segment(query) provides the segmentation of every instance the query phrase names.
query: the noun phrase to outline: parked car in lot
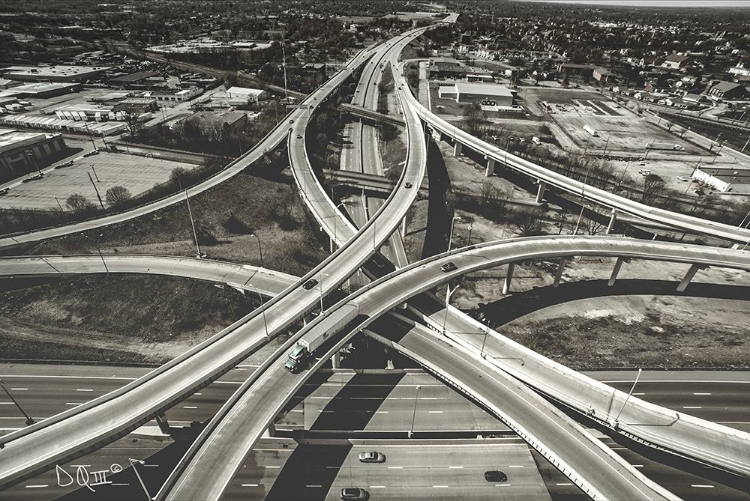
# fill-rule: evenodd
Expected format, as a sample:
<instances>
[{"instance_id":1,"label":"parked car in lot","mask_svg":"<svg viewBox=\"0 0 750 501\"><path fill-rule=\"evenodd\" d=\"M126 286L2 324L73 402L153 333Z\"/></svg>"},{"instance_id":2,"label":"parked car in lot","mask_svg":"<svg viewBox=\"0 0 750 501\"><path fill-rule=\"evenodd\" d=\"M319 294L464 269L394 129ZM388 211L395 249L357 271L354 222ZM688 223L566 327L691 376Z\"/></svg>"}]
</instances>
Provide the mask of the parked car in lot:
<instances>
[{"instance_id":1,"label":"parked car in lot","mask_svg":"<svg viewBox=\"0 0 750 501\"><path fill-rule=\"evenodd\" d=\"M341 492L341 500L369 500L369 493L365 489L353 487L343 488Z\"/></svg>"},{"instance_id":2,"label":"parked car in lot","mask_svg":"<svg viewBox=\"0 0 750 501\"><path fill-rule=\"evenodd\" d=\"M453 271L457 269L457 267L453 262L449 262L441 266L441 270L444 272L449 272Z\"/></svg>"},{"instance_id":3,"label":"parked car in lot","mask_svg":"<svg viewBox=\"0 0 750 501\"><path fill-rule=\"evenodd\" d=\"M677 176L677 179L681 181L685 182L690 180L690 177L688 176Z\"/></svg>"},{"instance_id":4,"label":"parked car in lot","mask_svg":"<svg viewBox=\"0 0 750 501\"><path fill-rule=\"evenodd\" d=\"M22 181L24 183L32 181L39 180L43 178L43 175L39 173L28 177Z\"/></svg>"},{"instance_id":5,"label":"parked car in lot","mask_svg":"<svg viewBox=\"0 0 750 501\"><path fill-rule=\"evenodd\" d=\"M359 454L359 461L365 463L384 463L386 458L384 454L374 451L369 451L367 452L363 452Z\"/></svg>"},{"instance_id":6,"label":"parked car in lot","mask_svg":"<svg viewBox=\"0 0 750 501\"><path fill-rule=\"evenodd\" d=\"M508 481L507 476L504 472L497 470L492 470L490 471L486 471L484 475L486 481L491 482L496 482L500 483Z\"/></svg>"}]
</instances>

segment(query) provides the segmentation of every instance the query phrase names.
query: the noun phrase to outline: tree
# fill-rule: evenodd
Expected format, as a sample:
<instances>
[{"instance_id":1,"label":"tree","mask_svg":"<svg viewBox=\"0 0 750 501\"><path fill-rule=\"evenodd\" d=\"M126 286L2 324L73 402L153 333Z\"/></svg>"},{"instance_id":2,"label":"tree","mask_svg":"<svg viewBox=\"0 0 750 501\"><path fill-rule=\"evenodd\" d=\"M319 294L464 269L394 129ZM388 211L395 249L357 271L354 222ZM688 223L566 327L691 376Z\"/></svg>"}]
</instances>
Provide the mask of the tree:
<instances>
[{"instance_id":1,"label":"tree","mask_svg":"<svg viewBox=\"0 0 750 501\"><path fill-rule=\"evenodd\" d=\"M513 225L514 227L522 237L538 236L543 234L541 222L541 212L535 208L531 210L523 210L517 213Z\"/></svg>"},{"instance_id":2,"label":"tree","mask_svg":"<svg viewBox=\"0 0 750 501\"><path fill-rule=\"evenodd\" d=\"M128 189L122 186L114 186L106 191L105 196L108 205L113 206L117 206L122 204L126 202L132 198L132 196Z\"/></svg>"},{"instance_id":3,"label":"tree","mask_svg":"<svg viewBox=\"0 0 750 501\"><path fill-rule=\"evenodd\" d=\"M477 135L481 126L485 121L486 117L479 104L480 103L471 103L464 109L463 116L464 123L466 124L466 129L470 134Z\"/></svg>"},{"instance_id":4,"label":"tree","mask_svg":"<svg viewBox=\"0 0 750 501\"><path fill-rule=\"evenodd\" d=\"M655 174L648 174L644 179L644 186L642 198L641 202L648 205L652 205L658 194L664 189L665 181L659 176Z\"/></svg>"},{"instance_id":5,"label":"tree","mask_svg":"<svg viewBox=\"0 0 750 501\"><path fill-rule=\"evenodd\" d=\"M127 123L130 134L132 138L136 138L139 135L143 128L143 122L138 120L138 115L134 114L130 114L127 118Z\"/></svg>"},{"instance_id":6,"label":"tree","mask_svg":"<svg viewBox=\"0 0 750 501\"><path fill-rule=\"evenodd\" d=\"M97 206L82 195L78 194L71 194L66 200L66 205L71 211L79 213L95 210Z\"/></svg>"}]
</instances>

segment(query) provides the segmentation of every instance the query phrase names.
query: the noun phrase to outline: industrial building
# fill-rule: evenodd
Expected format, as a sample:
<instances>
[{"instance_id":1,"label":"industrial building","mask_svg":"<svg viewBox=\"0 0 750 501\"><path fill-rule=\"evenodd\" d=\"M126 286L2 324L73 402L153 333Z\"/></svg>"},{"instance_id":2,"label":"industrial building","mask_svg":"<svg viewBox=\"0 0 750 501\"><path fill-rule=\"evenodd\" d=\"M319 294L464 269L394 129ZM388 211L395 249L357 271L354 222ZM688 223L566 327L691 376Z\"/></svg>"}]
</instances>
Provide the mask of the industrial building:
<instances>
[{"instance_id":1,"label":"industrial building","mask_svg":"<svg viewBox=\"0 0 750 501\"><path fill-rule=\"evenodd\" d=\"M202 89L195 87L181 90L169 90L155 91L144 94L144 97L153 97L160 103L171 103L175 104L189 100L200 95L203 91Z\"/></svg>"},{"instance_id":2,"label":"industrial building","mask_svg":"<svg viewBox=\"0 0 750 501\"><path fill-rule=\"evenodd\" d=\"M745 98L748 94L747 89L741 84L731 82L721 81L709 87L707 94L710 96L714 96L718 98L727 99L740 99Z\"/></svg>"},{"instance_id":3,"label":"industrial building","mask_svg":"<svg viewBox=\"0 0 750 501\"><path fill-rule=\"evenodd\" d=\"M12 129L0 129L0 179L8 180L36 169L43 165L47 165L50 161L61 157L67 149L65 142L61 134L49 134L33 132L24 132Z\"/></svg>"},{"instance_id":4,"label":"industrial building","mask_svg":"<svg viewBox=\"0 0 750 501\"><path fill-rule=\"evenodd\" d=\"M454 99L459 103L475 103L489 102L494 103L491 105L502 107L511 107L514 103L515 93L505 86L497 84L483 83L459 82L449 86L440 86L438 92L439 98L449 98Z\"/></svg>"},{"instance_id":5,"label":"industrial building","mask_svg":"<svg viewBox=\"0 0 750 501\"><path fill-rule=\"evenodd\" d=\"M0 75L7 79L19 81L44 82L60 82L65 83L82 82L99 78L104 72L110 69L109 67L85 66L51 65L49 66L11 66L0 69Z\"/></svg>"},{"instance_id":6,"label":"industrial building","mask_svg":"<svg viewBox=\"0 0 750 501\"><path fill-rule=\"evenodd\" d=\"M29 98L44 99L78 91L80 87L80 84L70 83L29 83L21 85L7 88L7 89L0 91L0 97L6 97Z\"/></svg>"},{"instance_id":7,"label":"industrial building","mask_svg":"<svg viewBox=\"0 0 750 501\"><path fill-rule=\"evenodd\" d=\"M230 87L226 92L228 98L230 99L242 101L246 103L251 102L257 102L268 98L268 94L265 90L239 87Z\"/></svg>"}]
</instances>

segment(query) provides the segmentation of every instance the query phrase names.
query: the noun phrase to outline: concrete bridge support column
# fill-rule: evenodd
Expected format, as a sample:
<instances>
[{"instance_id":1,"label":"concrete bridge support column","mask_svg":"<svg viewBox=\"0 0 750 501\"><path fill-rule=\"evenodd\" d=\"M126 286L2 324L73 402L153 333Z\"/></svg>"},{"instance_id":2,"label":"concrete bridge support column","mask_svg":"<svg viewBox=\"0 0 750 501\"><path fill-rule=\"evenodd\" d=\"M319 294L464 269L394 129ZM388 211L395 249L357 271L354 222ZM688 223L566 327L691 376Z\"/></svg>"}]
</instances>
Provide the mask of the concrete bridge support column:
<instances>
[{"instance_id":1,"label":"concrete bridge support column","mask_svg":"<svg viewBox=\"0 0 750 501\"><path fill-rule=\"evenodd\" d=\"M608 286L612 287L615 283L623 263L628 261L628 258L618 257L608 283Z\"/></svg>"},{"instance_id":2,"label":"concrete bridge support column","mask_svg":"<svg viewBox=\"0 0 750 501\"><path fill-rule=\"evenodd\" d=\"M401 238L405 238L406 236L407 230L407 226L406 217L404 217L401 222L400 226L401 234Z\"/></svg>"},{"instance_id":3,"label":"concrete bridge support column","mask_svg":"<svg viewBox=\"0 0 750 501\"><path fill-rule=\"evenodd\" d=\"M515 263L509 263L507 273L503 285L502 294L505 295L509 294L513 275L515 267Z\"/></svg>"},{"instance_id":4,"label":"concrete bridge support column","mask_svg":"<svg viewBox=\"0 0 750 501\"><path fill-rule=\"evenodd\" d=\"M334 354L331 359L332 363L332 368L335 369L340 369L341 361L341 351L339 350L334 353Z\"/></svg>"},{"instance_id":5,"label":"concrete bridge support column","mask_svg":"<svg viewBox=\"0 0 750 501\"><path fill-rule=\"evenodd\" d=\"M678 292L684 292L686 288L694 277L697 271L708 268L707 266L695 264L693 264L688 271L678 286L677 289Z\"/></svg>"},{"instance_id":6,"label":"concrete bridge support column","mask_svg":"<svg viewBox=\"0 0 750 501\"><path fill-rule=\"evenodd\" d=\"M166 435L170 435L170 427L165 415L157 415L155 419L158 426L161 432Z\"/></svg>"},{"instance_id":7,"label":"concrete bridge support column","mask_svg":"<svg viewBox=\"0 0 750 501\"><path fill-rule=\"evenodd\" d=\"M567 262L567 258L561 258L559 262L558 268L554 279L553 286L553 287L557 288L558 287Z\"/></svg>"},{"instance_id":8,"label":"concrete bridge support column","mask_svg":"<svg viewBox=\"0 0 750 501\"><path fill-rule=\"evenodd\" d=\"M487 158L487 164L485 172L485 177L489 177L493 175L494 175L496 162L494 159L489 158L488 160Z\"/></svg>"},{"instance_id":9,"label":"concrete bridge support column","mask_svg":"<svg viewBox=\"0 0 750 501\"><path fill-rule=\"evenodd\" d=\"M390 350L385 348L385 352L387 356L386 369L391 370L393 370L395 366L394 366L392 354Z\"/></svg>"},{"instance_id":10,"label":"concrete bridge support column","mask_svg":"<svg viewBox=\"0 0 750 501\"><path fill-rule=\"evenodd\" d=\"M611 215L609 223L606 232L609 236L613 230L616 223L617 217L617 210L613 208Z\"/></svg>"},{"instance_id":11,"label":"concrete bridge support column","mask_svg":"<svg viewBox=\"0 0 750 501\"><path fill-rule=\"evenodd\" d=\"M274 437L276 432L275 425L274 423L271 423L268 428L267 431L267 436L270 437Z\"/></svg>"},{"instance_id":12,"label":"concrete bridge support column","mask_svg":"<svg viewBox=\"0 0 750 501\"><path fill-rule=\"evenodd\" d=\"M462 144L456 141L454 143L454 156L456 156L456 157L461 155L463 146Z\"/></svg>"},{"instance_id":13,"label":"concrete bridge support column","mask_svg":"<svg viewBox=\"0 0 750 501\"><path fill-rule=\"evenodd\" d=\"M535 202L540 205L543 201L544 196L546 189L546 183L540 180L538 183L539 186Z\"/></svg>"},{"instance_id":14,"label":"concrete bridge support column","mask_svg":"<svg viewBox=\"0 0 750 501\"><path fill-rule=\"evenodd\" d=\"M303 318L303 324L306 325L309 323L311 323L314 319L315 318L312 313L307 313Z\"/></svg>"}]
</instances>

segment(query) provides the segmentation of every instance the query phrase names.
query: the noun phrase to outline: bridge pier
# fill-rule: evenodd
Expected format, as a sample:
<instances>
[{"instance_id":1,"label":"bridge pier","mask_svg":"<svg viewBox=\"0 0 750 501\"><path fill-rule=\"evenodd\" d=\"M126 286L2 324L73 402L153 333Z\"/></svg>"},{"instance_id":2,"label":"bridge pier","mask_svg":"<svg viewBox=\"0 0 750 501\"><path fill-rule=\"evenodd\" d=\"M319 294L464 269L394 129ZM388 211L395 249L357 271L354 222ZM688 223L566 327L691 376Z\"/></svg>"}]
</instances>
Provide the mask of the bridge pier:
<instances>
[{"instance_id":1,"label":"bridge pier","mask_svg":"<svg viewBox=\"0 0 750 501\"><path fill-rule=\"evenodd\" d=\"M489 177L493 175L494 175L496 162L494 159L490 158L487 159L487 164L485 172L485 177Z\"/></svg>"},{"instance_id":2,"label":"bridge pier","mask_svg":"<svg viewBox=\"0 0 750 501\"><path fill-rule=\"evenodd\" d=\"M401 236L402 239L406 237L407 230L407 226L406 217L404 217L401 222L400 226L400 230Z\"/></svg>"},{"instance_id":3,"label":"bridge pier","mask_svg":"<svg viewBox=\"0 0 750 501\"><path fill-rule=\"evenodd\" d=\"M170 427L165 415L157 415L155 419L158 426L161 432L166 435L170 435Z\"/></svg>"},{"instance_id":4,"label":"bridge pier","mask_svg":"<svg viewBox=\"0 0 750 501\"><path fill-rule=\"evenodd\" d=\"M611 287L614 285L623 263L628 261L628 258L618 257L608 283L608 286Z\"/></svg>"},{"instance_id":5,"label":"bridge pier","mask_svg":"<svg viewBox=\"0 0 750 501\"><path fill-rule=\"evenodd\" d=\"M561 258L559 262L557 271L554 280L553 285L554 289L558 287L567 262L567 258Z\"/></svg>"},{"instance_id":6,"label":"bridge pier","mask_svg":"<svg viewBox=\"0 0 750 501\"><path fill-rule=\"evenodd\" d=\"M274 437L276 433L275 423L271 423L267 429L267 436L270 437Z\"/></svg>"},{"instance_id":7,"label":"bridge pier","mask_svg":"<svg viewBox=\"0 0 750 501\"><path fill-rule=\"evenodd\" d=\"M539 186L535 202L540 205L543 201L544 196L546 189L546 183L540 180L539 179L538 184Z\"/></svg>"},{"instance_id":8,"label":"bridge pier","mask_svg":"<svg viewBox=\"0 0 750 501\"><path fill-rule=\"evenodd\" d=\"M312 322L314 319L315 318L312 313L307 313L303 318L303 325L306 325Z\"/></svg>"},{"instance_id":9,"label":"bridge pier","mask_svg":"<svg viewBox=\"0 0 750 501\"><path fill-rule=\"evenodd\" d=\"M333 369L340 369L341 361L341 351L337 350L333 355L331 359Z\"/></svg>"},{"instance_id":10,"label":"bridge pier","mask_svg":"<svg viewBox=\"0 0 750 501\"><path fill-rule=\"evenodd\" d=\"M684 292L686 288L690 283L694 277L697 271L702 270L708 268L705 265L693 264L688 271L678 286L677 289L678 292Z\"/></svg>"},{"instance_id":11,"label":"bridge pier","mask_svg":"<svg viewBox=\"0 0 750 501\"><path fill-rule=\"evenodd\" d=\"M454 139L454 149L453 156L457 157L461 155L463 146L462 144L458 142Z\"/></svg>"},{"instance_id":12,"label":"bridge pier","mask_svg":"<svg viewBox=\"0 0 750 501\"><path fill-rule=\"evenodd\" d=\"M393 362L393 358L391 354L391 351L386 348L385 350L384 350L387 356L386 369L391 370L393 370L395 367Z\"/></svg>"},{"instance_id":13,"label":"bridge pier","mask_svg":"<svg viewBox=\"0 0 750 501\"><path fill-rule=\"evenodd\" d=\"M515 267L515 263L509 263L508 268L504 282L502 292L503 296L509 294L513 275Z\"/></svg>"},{"instance_id":14,"label":"bridge pier","mask_svg":"<svg viewBox=\"0 0 750 501\"><path fill-rule=\"evenodd\" d=\"M613 208L611 215L609 223L606 232L609 236L613 230L616 223L617 217L617 210Z\"/></svg>"}]
</instances>

